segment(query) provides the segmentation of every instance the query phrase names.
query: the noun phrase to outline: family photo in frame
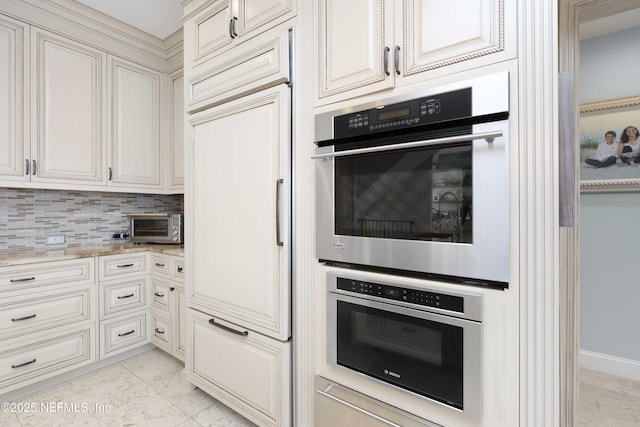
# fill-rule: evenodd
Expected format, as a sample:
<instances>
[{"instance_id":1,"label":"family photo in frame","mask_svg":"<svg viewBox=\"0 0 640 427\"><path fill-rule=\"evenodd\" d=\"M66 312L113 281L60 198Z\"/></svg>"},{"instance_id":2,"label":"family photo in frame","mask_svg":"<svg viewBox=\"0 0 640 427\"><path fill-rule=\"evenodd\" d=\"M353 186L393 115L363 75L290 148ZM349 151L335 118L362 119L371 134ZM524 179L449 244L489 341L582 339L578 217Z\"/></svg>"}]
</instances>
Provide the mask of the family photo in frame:
<instances>
[{"instance_id":1,"label":"family photo in frame","mask_svg":"<svg viewBox=\"0 0 640 427\"><path fill-rule=\"evenodd\" d=\"M640 127L640 96L621 98L584 104L580 106L579 130L580 158L580 187L582 192L607 192L640 191L640 135L637 131Z\"/></svg>"}]
</instances>

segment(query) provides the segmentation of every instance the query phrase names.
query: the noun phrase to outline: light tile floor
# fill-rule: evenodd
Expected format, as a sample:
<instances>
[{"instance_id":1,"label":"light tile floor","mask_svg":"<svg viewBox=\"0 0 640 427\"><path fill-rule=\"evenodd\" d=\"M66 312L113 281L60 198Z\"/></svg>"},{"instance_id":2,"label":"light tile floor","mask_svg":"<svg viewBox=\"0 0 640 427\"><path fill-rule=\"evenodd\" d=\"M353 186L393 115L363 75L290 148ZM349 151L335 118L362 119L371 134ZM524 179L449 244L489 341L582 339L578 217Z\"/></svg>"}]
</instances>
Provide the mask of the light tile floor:
<instances>
[{"instance_id":1,"label":"light tile floor","mask_svg":"<svg viewBox=\"0 0 640 427\"><path fill-rule=\"evenodd\" d=\"M139 427L143 426L164 427L251 427L256 426L199 389L193 389L185 376L182 363L159 350L155 349L118 363L84 375L12 403L22 406L23 411L13 412L0 411L0 427L35 427L116 426ZM579 378L578 426L608 426L625 427L640 426L640 382L580 368ZM25 406L36 410L27 411Z\"/></svg>"},{"instance_id":2,"label":"light tile floor","mask_svg":"<svg viewBox=\"0 0 640 427\"><path fill-rule=\"evenodd\" d=\"M595 371L581 368L579 372L578 381L578 426L606 426L625 427L640 426L640 382Z\"/></svg>"},{"instance_id":3,"label":"light tile floor","mask_svg":"<svg viewBox=\"0 0 640 427\"><path fill-rule=\"evenodd\" d=\"M199 427L245 427L256 426L199 389L193 389L185 376L183 364L160 350L154 349L118 363L84 375L30 396L19 402L13 402L20 411L16 413L0 411L0 427L64 427L87 426L104 427L108 426Z\"/></svg>"}]
</instances>

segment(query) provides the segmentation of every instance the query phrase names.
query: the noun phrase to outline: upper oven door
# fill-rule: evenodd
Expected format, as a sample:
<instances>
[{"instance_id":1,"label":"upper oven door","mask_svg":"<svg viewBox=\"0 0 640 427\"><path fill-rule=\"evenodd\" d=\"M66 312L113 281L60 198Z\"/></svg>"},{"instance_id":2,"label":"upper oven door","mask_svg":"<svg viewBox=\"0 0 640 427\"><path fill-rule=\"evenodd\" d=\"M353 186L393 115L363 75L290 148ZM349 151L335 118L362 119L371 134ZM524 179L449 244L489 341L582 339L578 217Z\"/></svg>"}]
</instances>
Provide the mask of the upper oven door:
<instances>
[{"instance_id":1,"label":"upper oven door","mask_svg":"<svg viewBox=\"0 0 640 427\"><path fill-rule=\"evenodd\" d=\"M509 282L509 215L508 120L474 125L464 134L375 147L335 152L333 146L317 148L316 168L316 254L319 259L441 275L484 281Z\"/></svg>"}]
</instances>

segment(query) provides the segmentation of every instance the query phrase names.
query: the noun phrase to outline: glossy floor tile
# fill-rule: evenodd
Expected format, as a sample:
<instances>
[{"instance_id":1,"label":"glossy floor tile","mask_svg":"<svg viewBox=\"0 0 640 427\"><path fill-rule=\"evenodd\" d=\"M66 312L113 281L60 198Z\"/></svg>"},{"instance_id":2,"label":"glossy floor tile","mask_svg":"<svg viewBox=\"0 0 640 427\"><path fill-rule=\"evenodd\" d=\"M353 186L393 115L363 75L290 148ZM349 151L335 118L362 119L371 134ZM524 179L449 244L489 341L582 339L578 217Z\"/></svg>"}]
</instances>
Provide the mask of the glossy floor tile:
<instances>
[{"instance_id":1,"label":"glossy floor tile","mask_svg":"<svg viewBox=\"0 0 640 427\"><path fill-rule=\"evenodd\" d=\"M183 372L184 366L177 360L156 349L74 379L30 396L19 402L9 402L17 411L0 410L0 426L7 427L110 426L197 427L249 427L253 424L202 391L191 386Z\"/></svg>"},{"instance_id":2,"label":"glossy floor tile","mask_svg":"<svg viewBox=\"0 0 640 427\"><path fill-rule=\"evenodd\" d=\"M640 426L640 382L595 371L581 368L578 377L578 412L577 417L579 426L608 426L625 427Z\"/></svg>"}]
</instances>

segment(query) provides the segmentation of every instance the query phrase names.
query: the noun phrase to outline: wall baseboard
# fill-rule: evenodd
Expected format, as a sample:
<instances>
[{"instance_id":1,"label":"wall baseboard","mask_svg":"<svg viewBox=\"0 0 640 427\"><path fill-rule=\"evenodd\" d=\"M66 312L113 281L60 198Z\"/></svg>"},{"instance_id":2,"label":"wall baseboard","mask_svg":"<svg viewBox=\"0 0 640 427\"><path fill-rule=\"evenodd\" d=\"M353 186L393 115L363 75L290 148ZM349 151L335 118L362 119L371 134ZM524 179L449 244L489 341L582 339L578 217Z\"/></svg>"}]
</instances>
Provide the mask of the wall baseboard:
<instances>
[{"instance_id":1,"label":"wall baseboard","mask_svg":"<svg viewBox=\"0 0 640 427\"><path fill-rule=\"evenodd\" d=\"M579 365L581 368L585 368L638 381L640 381L640 361L621 358L614 356L584 350L580 350L579 359Z\"/></svg>"}]
</instances>

